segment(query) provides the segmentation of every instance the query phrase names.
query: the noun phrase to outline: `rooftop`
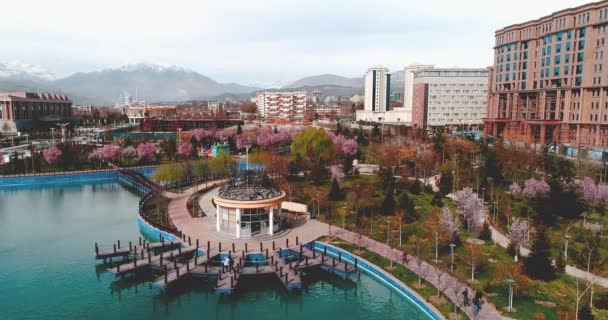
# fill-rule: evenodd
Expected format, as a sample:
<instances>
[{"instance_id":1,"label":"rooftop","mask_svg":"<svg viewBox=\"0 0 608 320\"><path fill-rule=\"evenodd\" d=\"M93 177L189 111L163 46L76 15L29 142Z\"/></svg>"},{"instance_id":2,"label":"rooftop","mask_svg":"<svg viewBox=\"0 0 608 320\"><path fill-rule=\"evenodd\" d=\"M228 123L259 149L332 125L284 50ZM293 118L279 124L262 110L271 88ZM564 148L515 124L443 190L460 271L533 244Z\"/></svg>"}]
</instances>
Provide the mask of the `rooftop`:
<instances>
[{"instance_id":1,"label":"rooftop","mask_svg":"<svg viewBox=\"0 0 608 320\"><path fill-rule=\"evenodd\" d=\"M223 199L232 200L251 201L264 200L276 198L281 196L285 193L280 190L276 183L271 179L260 171L249 170L245 172L240 173L232 178L220 188L218 196Z\"/></svg>"}]
</instances>

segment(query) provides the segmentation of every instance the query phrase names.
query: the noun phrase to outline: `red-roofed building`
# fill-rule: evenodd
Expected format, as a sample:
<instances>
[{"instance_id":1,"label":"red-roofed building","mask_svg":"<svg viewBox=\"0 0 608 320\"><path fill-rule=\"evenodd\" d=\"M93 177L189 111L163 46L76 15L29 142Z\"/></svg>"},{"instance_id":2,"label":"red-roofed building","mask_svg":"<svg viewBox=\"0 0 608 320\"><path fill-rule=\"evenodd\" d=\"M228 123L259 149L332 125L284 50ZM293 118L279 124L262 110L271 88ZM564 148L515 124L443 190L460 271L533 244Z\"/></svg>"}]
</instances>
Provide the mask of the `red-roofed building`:
<instances>
[{"instance_id":1,"label":"red-roofed building","mask_svg":"<svg viewBox=\"0 0 608 320\"><path fill-rule=\"evenodd\" d=\"M53 93L10 92L0 92L0 132L5 133L14 133L21 131L32 129L39 129L55 127L57 123L73 122L72 113L72 103L66 95Z\"/></svg>"}]
</instances>

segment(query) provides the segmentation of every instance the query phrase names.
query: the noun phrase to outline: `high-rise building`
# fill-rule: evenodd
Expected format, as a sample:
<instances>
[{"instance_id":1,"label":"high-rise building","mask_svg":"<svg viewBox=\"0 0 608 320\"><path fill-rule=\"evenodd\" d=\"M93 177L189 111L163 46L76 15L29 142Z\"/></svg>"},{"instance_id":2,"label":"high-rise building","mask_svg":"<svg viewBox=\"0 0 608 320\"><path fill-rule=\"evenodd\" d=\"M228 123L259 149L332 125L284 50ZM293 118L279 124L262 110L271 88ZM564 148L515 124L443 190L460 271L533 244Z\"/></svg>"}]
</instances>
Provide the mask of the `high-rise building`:
<instances>
[{"instance_id":1,"label":"high-rise building","mask_svg":"<svg viewBox=\"0 0 608 320\"><path fill-rule=\"evenodd\" d=\"M388 69L384 67L375 67L368 69L365 75L365 87L364 110L356 110L356 121L368 121L386 123L395 123L408 124L411 120L411 111L407 111L402 108L391 108L391 76Z\"/></svg>"},{"instance_id":2,"label":"high-rise building","mask_svg":"<svg viewBox=\"0 0 608 320\"><path fill-rule=\"evenodd\" d=\"M364 110L375 112L384 112L390 110L390 76L389 69L384 67L376 67L368 69L365 75L365 91Z\"/></svg>"},{"instance_id":3,"label":"high-rise building","mask_svg":"<svg viewBox=\"0 0 608 320\"><path fill-rule=\"evenodd\" d=\"M608 1L600 1L573 8L561 10L535 20L509 26L495 32L494 63L489 69L488 117L484 120L486 133L495 136L514 134L523 135L540 144L556 143L573 146L608 147L608 31Z\"/></svg>"},{"instance_id":4,"label":"high-rise building","mask_svg":"<svg viewBox=\"0 0 608 320\"><path fill-rule=\"evenodd\" d=\"M431 67L425 68L420 68L411 71L412 77L409 89L412 93L412 126L424 129L428 129L447 126L457 128L478 129L486 115L487 103L488 73L487 69L445 68L435 68Z\"/></svg>"},{"instance_id":5,"label":"high-rise building","mask_svg":"<svg viewBox=\"0 0 608 320\"><path fill-rule=\"evenodd\" d=\"M256 94L256 103L259 115L261 118L270 119L294 119L296 120L305 118L306 106L306 97L307 93L304 91L287 91L277 92L263 91Z\"/></svg>"},{"instance_id":6,"label":"high-rise building","mask_svg":"<svg viewBox=\"0 0 608 320\"><path fill-rule=\"evenodd\" d=\"M47 128L55 127L57 123L70 123L73 121L72 114L72 103L66 95L49 93L13 92L0 92L0 132L5 133L14 133L25 130Z\"/></svg>"}]
</instances>

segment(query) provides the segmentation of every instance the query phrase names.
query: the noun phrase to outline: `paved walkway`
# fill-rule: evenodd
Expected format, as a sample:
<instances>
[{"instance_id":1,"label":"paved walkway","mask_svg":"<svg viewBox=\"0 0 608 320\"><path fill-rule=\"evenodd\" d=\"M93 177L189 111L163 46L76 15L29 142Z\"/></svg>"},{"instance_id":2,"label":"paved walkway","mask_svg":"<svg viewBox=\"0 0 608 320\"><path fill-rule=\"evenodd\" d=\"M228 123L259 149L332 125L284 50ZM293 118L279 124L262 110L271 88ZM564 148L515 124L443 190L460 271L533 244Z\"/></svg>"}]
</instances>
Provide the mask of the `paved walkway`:
<instances>
[{"instance_id":1,"label":"paved walkway","mask_svg":"<svg viewBox=\"0 0 608 320\"><path fill-rule=\"evenodd\" d=\"M388 259L392 258L395 262L404 266L417 274L422 274L424 279L436 287L445 288L444 292L447 297L458 306L461 307L463 303L462 291L467 287L472 299L475 291L465 283L452 276L448 273L444 273L439 279L435 273L432 265L423 261L418 267L418 259L408 253L408 263L402 264L402 251L391 248L385 244L367 237L362 237L362 247L363 247ZM483 306L478 319L510 319L503 317L493 304L486 302ZM335 226L332 230L332 235L343 239L349 242L357 244L359 238L358 234L352 232ZM469 317L473 319L473 311L472 306L461 308Z\"/></svg>"},{"instance_id":2,"label":"paved walkway","mask_svg":"<svg viewBox=\"0 0 608 320\"><path fill-rule=\"evenodd\" d=\"M234 243L236 250L243 250L246 242L250 250L257 250L261 244L263 248L271 248L273 240L278 247L285 244L285 239L289 239L291 245L295 244L296 235L301 243L308 242L329 234L329 225L314 219L301 226L294 228L274 239L258 241L226 238L215 232L215 209L211 203L211 199L217 194L217 188L208 192L199 199L199 204L207 216L203 217L191 217L186 206L188 199L196 191L196 187L190 187L182 193L165 192L164 195L171 200L168 206L169 216L175 227L194 240L199 238L202 243L209 241L225 241L227 247ZM445 295L458 306L462 307L462 297L461 293L467 287L473 297L474 290L465 283L447 273L443 274L439 279L433 270L433 265L423 261L419 270L416 258L408 254L408 264L402 264L402 252L388 247L387 245L367 237L363 237L362 246L371 251L390 259L391 251L395 262L403 265L417 274L421 271L424 279L436 287L444 288ZM351 243L358 243L358 235L352 232L336 226L331 226L331 235L339 237ZM486 302L483 307L479 319L509 319L501 315L492 303ZM469 317L473 317L472 307L461 308ZM220 184L221 180L208 182L208 184ZM199 190L205 188L205 183L198 186ZM408 286L412 284L404 284Z\"/></svg>"},{"instance_id":3,"label":"paved walkway","mask_svg":"<svg viewBox=\"0 0 608 320\"><path fill-rule=\"evenodd\" d=\"M566 274L584 280L590 280L599 285L605 288L608 288L608 278L604 278L593 274L581 269L571 265L567 265L565 269ZM507 248L510 242L507 236L502 233L492 226L490 226L491 231L492 235L492 240L494 241L502 247ZM520 248L520 254L522 257L526 257L530 254L530 250L526 248Z\"/></svg>"}]
</instances>

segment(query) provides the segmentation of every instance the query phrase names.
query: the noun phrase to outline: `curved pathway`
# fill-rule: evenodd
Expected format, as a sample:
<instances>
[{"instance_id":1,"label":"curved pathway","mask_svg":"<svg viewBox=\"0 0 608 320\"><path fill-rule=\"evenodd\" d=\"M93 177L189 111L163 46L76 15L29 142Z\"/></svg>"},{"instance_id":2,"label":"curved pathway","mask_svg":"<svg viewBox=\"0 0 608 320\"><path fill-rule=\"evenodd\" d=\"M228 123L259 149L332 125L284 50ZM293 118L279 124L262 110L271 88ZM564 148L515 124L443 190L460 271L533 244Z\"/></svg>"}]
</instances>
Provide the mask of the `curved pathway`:
<instances>
[{"instance_id":1,"label":"curved pathway","mask_svg":"<svg viewBox=\"0 0 608 320\"><path fill-rule=\"evenodd\" d=\"M596 284L608 289L608 279L591 273L571 265L567 265L565 269L566 274L584 280L590 280ZM502 247L507 248L510 242L507 236L498 231L494 226L490 225L491 232L492 236L492 240L494 241ZM520 256L526 257L530 254L530 250L526 248L520 248Z\"/></svg>"},{"instance_id":2,"label":"curved pathway","mask_svg":"<svg viewBox=\"0 0 608 320\"><path fill-rule=\"evenodd\" d=\"M217 193L217 189L212 189L199 199L200 205L208 216L202 217L191 217L187 209L186 204L191 195L195 193L197 187L191 187L180 193L164 192L165 196L170 199L168 207L169 216L175 227L193 239L217 241L223 241L227 243L234 243L237 250L242 250L247 242L251 248L256 248L261 243L266 248L271 247L274 240L279 247L283 244L284 239L290 238L294 242L296 235L302 243L315 240L322 236L330 235L330 225L314 219L299 227L292 229L287 233L270 240L264 240L260 241L225 238L219 235L213 230L215 225L215 211L210 199ZM422 273L424 279L436 287L445 288L445 295L470 317L474 317L472 307L462 308L462 297L461 292L467 287L471 293L475 292L467 284L446 273L439 278L434 274L432 265L423 261L419 270L416 258L408 254L409 261L404 266L417 274ZM364 236L361 245L371 251L390 259L392 253L395 263L401 264L402 258L402 252L389 247L385 244ZM480 314L480 319L509 319L502 316L492 303L485 303ZM358 235L352 232L336 226L331 226L331 235L336 236L353 243L358 243ZM219 184L223 180L215 180L207 184ZM205 183L199 185L198 190L205 188ZM450 289L455 287L459 289L455 291Z\"/></svg>"},{"instance_id":3,"label":"curved pathway","mask_svg":"<svg viewBox=\"0 0 608 320\"><path fill-rule=\"evenodd\" d=\"M467 308L462 308L463 302L461 293L467 287L472 297L475 291L465 283L452 276L448 273L444 273L439 279L433 270L435 268L430 264L424 261L421 264L419 270L417 258L409 254L407 264L402 264L403 252L390 247L385 244L367 237L363 237L361 243L363 247L388 259L393 259L395 263L401 264L416 274L422 274L424 279L436 287L447 288L443 293L472 319L473 317L473 311L472 306ZM493 304L486 302L483 306L478 319L511 319L502 316ZM333 227L332 235L343 239L354 244L358 244L359 235L353 232L337 227ZM451 288L458 288L458 290L451 290Z\"/></svg>"}]
</instances>

